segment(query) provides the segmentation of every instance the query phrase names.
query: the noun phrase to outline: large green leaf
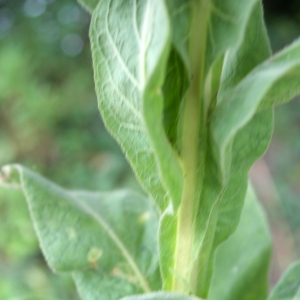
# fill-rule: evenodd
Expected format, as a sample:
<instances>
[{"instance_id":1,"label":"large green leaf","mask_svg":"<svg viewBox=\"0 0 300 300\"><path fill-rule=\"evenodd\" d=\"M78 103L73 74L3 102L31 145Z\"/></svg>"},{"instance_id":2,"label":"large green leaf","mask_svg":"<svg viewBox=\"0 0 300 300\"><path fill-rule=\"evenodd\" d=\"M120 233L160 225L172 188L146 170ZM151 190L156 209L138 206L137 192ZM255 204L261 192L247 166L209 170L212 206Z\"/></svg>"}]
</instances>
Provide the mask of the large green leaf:
<instances>
[{"instance_id":1,"label":"large green leaf","mask_svg":"<svg viewBox=\"0 0 300 300\"><path fill-rule=\"evenodd\" d=\"M168 62L165 81L163 86L164 102L163 119L165 130L169 140L175 149L177 153L180 153L182 147L180 139L182 135L181 131L182 113L182 107L183 101L188 84L188 80L184 65L180 57L175 48L173 48L170 54Z\"/></svg>"},{"instance_id":2,"label":"large green leaf","mask_svg":"<svg viewBox=\"0 0 300 300\"><path fill-rule=\"evenodd\" d=\"M202 300L198 298L193 296L190 296L182 294L175 293L161 292L158 292L154 293L146 294L142 295L130 296L120 299L121 300Z\"/></svg>"},{"instance_id":3,"label":"large green leaf","mask_svg":"<svg viewBox=\"0 0 300 300\"><path fill-rule=\"evenodd\" d=\"M108 129L121 145L138 178L146 190L155 200L161 210L165 209L171 198L175 207L179 205L182 187L182 174L178 160L165 133L162 114L164 106L162 89L165 76L170 48L170 31L168 14L163 0L146 1L102 0L93 13L90 33L94 66L96 87L100 111Z\"/></svg>"},{"instance_id":4,"label":"large green leaf","mask_svg":"<svg viewBox=\"0 0 300 300\"><path fill-rule=\"evenodd\" d=\"M224 158L229 171L226 175L230 176L225 179L226 186L219 205L219 222L215 240L217 246L228 237L235 229L239 221L239 217L247 187L247 179L249 170L252 165L265 151L269 143L271 137L273 125L272 108L255 114L249 123L237 132ZM254 6L247 24L245 34L240 45L231 49L226 53L220 81L220 87L217 96L217 102L220 103L227 92L231 90L248 74L259 64L270 56L270 52L267 35L263 20L261 4L259 3ZM233 206L232 202L232 198L235 202Z\"/></svg>"},{"instance_id":5,"label":"large green leaf","mask_svg":"<svg viewBox=\"0 0 300 300\"><path fill-rule=\"evenodd\" d=\"M288 268L280 280L271 293L268 299L269 300L299 300L300 298L300 262L297 262Z\"/></svg>"},{"instance_id":6,"label":"large green leaf","mask_svg":"<svg viewBox=\"0 0 300 300\"><path fill-rule=\"evenodd\" d=\"M207 40L206 61L207 69L209 69L213 62L228 49L238 46L238 44L242 42L244 35L246 26L254 6L260 0L242 0L238 1L234 0L210 0L208 6L210 6L210 16L207 29Z\"/></svg>"},{"instance_id":7,"label":"large green leaf","mask_svg":"<svg viewBox=\"0 0 300 300\"><path fill-rule=\"evenodd\" d=\"M215 267L214 273L208 299L211 300L265 300L267 296L268 286L268 269L270 260L272 243L265 217L261 207L255 197L253 190L249 187L241 216L241 220L235 233L218 248L214 265Z\"/></svg>"},{"instance_id":8,"label":"large green leaf","mask_svg":"<svg viewBox=\"0 0 300 300\"><path fill-rule=\"evenodd\" d=\"M21 188L26 198L37 235L39 239L41 248L49 265L54 271L65 272L72 272L79 291L83 299L92 300L96 299L111 300L116 300L123 296L136 293L149 292L153 289L159 289L161 284L158 268L158 253L156 237L158 219L152 204L147 198L134 192L125 190L108 193L93 193L81 191L74 192L63 189L23 167L16 165L3 167L1 177L1 182L9 187L17 187Z\"/></svg>"}]
</instances>

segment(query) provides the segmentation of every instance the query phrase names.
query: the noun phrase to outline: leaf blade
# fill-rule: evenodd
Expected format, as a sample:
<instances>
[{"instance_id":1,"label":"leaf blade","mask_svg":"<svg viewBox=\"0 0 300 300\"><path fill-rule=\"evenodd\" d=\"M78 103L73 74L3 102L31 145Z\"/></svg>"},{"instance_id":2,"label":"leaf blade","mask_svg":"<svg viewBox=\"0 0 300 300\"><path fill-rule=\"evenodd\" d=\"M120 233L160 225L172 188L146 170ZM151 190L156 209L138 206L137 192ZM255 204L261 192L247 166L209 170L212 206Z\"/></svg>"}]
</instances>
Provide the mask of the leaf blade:
<instances>
[{"instance_id":1,"label":"leaf blade","mask_svg":"<svg viewBox=\"0 0 300 300\"><path fill-rule=\"evenodd\" d=\"M112 292L103 290L109 280L123 286L125 291L130 289L130 293L136 293L160 288L160 279L158 267L158 252L156 239L157 223L157 214L153 207L144 196L126 190L109 193L94 193L82 191L73 192L63 189L23 167L18 165L4 166L4 175L1 179L9 185L19 183L27 200L31 215L40 243L41 248L49 265L53 270L61 272L74 272L75 282L85 282L86 286L92 284L95 279L99 283L99 278L104 280L103 285L99 284L93 293L110 293ZM114 300L118 297L125 296L124 291L120 290L117 295L110 298ZM141 246L144 250L141 254L139 250ZM86 299L99 299L91 297ZM85 279L90 277L90 282Z\"/></svg>"},{"instance_id":2,"label":"leaf blade","mask_svg":"<svg viewBox=\"0 0 300 300\"><path fill-rule=\"evenodd\" d=\"M253 189L249 186L239 225L235 233L228 238L218 249L216 254L215 269L210 290L208 300L215 300L221 299L228 300L237 300L241 299L250 300L261 300L266 299L267 295L268 279L268 273L271 254L272 242L268 228L262 208L256 199Z\"/></svg>"},{"instance_id":3,"label":"leaf blade","mask_svg":"<svg viewBox=\"0 0 300 300\"><path fill-rule=\"evenodd\" d=\"M178 160L165 134L162 121L163 99L160 90L162 88L170 45L169 40L169 21L165 6L162 0L148 1L113 1L103 0L97 7L93 14L90 35L91 39L95 78L99 107L106 126L120 144L142 185L155 201L162 211L166 208L171 198L176 207L180 200L182 175ZM134 16L131 20L123 16ZM173 172L165 172L171 168ZM125 22L114 21L120 19Z\"/></svg>"},{"instance_id":4,"label":"leaf blade","mask_svg":"<svg viewBox=\"0 0 300 300\"><path fill-rule=\"evenodd\" d=\"M277 84L283 80L292 72L300 69L300 41L297 42L266 62L261 64L246 76L226 97L215 110L212 117L212 134L214 141L221 152L220 156L223 157L227 146L237 131L247 123L259 109L261 105L266 108L270 108L277 103L278 98L271 99L267 95L275 88ZM291 94L300 93L300 84L299 77L297 77L297 85ZM282 101L286 101L286 98L281 96L284 90L281 85L281 92L279 97ZM289 86L285 86L287 90Z\"/></svg>"}]
</instances>

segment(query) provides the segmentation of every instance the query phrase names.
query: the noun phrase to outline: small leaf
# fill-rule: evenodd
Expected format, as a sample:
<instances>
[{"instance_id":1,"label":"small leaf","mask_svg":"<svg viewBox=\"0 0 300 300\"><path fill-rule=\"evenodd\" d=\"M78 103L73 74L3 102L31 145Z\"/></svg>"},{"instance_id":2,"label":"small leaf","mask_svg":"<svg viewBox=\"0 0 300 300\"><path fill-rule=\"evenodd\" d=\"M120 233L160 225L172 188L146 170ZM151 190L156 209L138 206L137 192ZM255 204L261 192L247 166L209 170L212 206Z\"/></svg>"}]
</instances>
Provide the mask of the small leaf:
<instances>
[{"instance_id":1,"label":"small leaf","mask_svg":"<svg viewBox=\"0 0 300 300\"><path fill-rule=\"evenodd\" d=\"M299 300L300 298L300 262L296 262L286 270L286 271L281 278L279 282L275 287L271 293L268 299L269 300Z\"/></svg>"},{"instance_id":2,"label":"small leaf","mask_svg":"<svg viewBox=\"0 0 300 300\"><path fill-rule=\"evenodd\" d=\"M157 233L158 216L151 203L148 199L137 193L125 190L108 193L94 193L82 191L70 191L63 189L23 167L16 165L3 167L1 179L8 187L19 185L25 195L42 250L49 265L54 271L65 272L72 272L80 293L84 299L91 300L97 299L110 300L116 300L125 295L143 292L147 292L161 287L158 265ZM112 285L118 288L111 289Z\"/></svg>"},{"instance_id":3,"label":"small leaf","mask_svg":"<svg viewBox=\"0 0 300 300\"><path fill-rule=\"evenodd\" d=\"M183 61L190 79L195 78L201 64L201 51L206 50L206 56L202 57L207 64L205 72L206 78L194 86L204 85L203 90L195 88L192 93L200 96L192 101L194 105L191 109L190 120L200 120L198 124L181 133L193 141L187 156L181 155L183 168L186 172L186 185L189 192L189 202L181 207L192 207L188 213L184 212L180 222L178 215L173 213L171 209L161 217L159 240L161 260L160 262L164 284L164 289L171 290L178 286L182 290L191 292L203 297L207 295L213 269L214 253L219 244L228 238L234 231L238 224L247 188L247 178L250 167L265 151L269 143L273 125L272 108L252 115L247 126L237 129L231 139L227 140L223 150L211 136L214 132L214 117L222 103L223 95L232 91L257 65L270 56L269 45L263 21L260 1L240 1L238 5L233 1L228 1L209 1L205 7L186 1L167 1L173 27L179 30L173 30L172 41ZM182 230L182 242L176 243L175 239L179 240L178 230L181 226L179 222L190 225L189 230ZM219 123L220 130L231 120L228 112ZM193 147L196 143L197 153L193 164L185 165L186 161L193 156ZM198 50L195 55L195 60L191 60L193 46ZM207 44L205 49L202 42L205 29L207 30L205 38ZM186 94L185 103L189 101L189 90ZM195 170L196 176L187 178ZM199 14L193 12L200 7ZM207 18L207 24L200 19ZM223 58L225 50L224 65L222 69ZM183 220L192 220L189 224ZM221 83L220 90L216 87ZM192 37L193 25L195 29Z\"/></svg>"},{"instance_id":4,"label":"small leaf","mask_svg":"<svg viewBox=\"0 0 300 300\"><path fill-rule=\"evenodd\" d=\"M192 296L190 296L178 293L164 292L155 292L157 293L152 293L141 295L132 296L128 296L124 298L120 299L121 300L200 300L202 299Z\"/></svg>"},{"instance_id":5,"label":"small leaf","mask_svg":"<svg viewBox=\"0 0 300 300\"><path fill-rule=\"evenodd\" d=\"M241 42L243 38L248 20L252 12L254 5L258 3L258 0L242 0L238 1L232 0L213 0L209 1L210 9L210 16L207 29L207 33L206 70L209 70L214 61L228 49L238 46Z\"/></svg>"},{"instance_id":6,"label":"small leaf","mask_svg":"<svg viewBox=\"0 0 300 300\"><path fill-rule=\"evenodd\" d=\"M251 187L249 186L239 225L235 233L218 248L214 265L215 268L208 299L211 300L265 300L267 296L269 261L270 263L272 241L270 235L263 210L257 201L254 193Z\"/></svg>"}]
</instances>

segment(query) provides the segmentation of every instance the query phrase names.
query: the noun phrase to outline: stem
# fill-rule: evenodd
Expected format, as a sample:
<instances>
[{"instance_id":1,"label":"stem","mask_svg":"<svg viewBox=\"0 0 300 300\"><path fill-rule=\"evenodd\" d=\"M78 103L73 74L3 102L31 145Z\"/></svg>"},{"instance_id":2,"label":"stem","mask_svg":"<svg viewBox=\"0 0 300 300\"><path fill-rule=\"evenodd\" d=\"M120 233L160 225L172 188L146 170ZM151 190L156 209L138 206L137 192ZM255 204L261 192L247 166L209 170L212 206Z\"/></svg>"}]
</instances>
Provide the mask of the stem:
<instances>
[{"instance_id":1,"label":"stem","mask_svg":"<svg viewBox=\"0 0 300 300\"><path fill-rule=\"evenodd\" d=\"M203 99L204 79L204 68L206 45L206 36L207 22L209 15L209 0L195 0L191 8L192 14L190 37L190 68L192 77L190 86L187 92L183 124L182 149L182 157L184 176L183 194L178 212L177 235L174 267L176 274L173 281L173 290L186 293L195 291L194 280L192 277L193 251L195 231L195 213L199 204L199 200L203 175L201 164L204 158L204 154L200 150L199 143L205 143L205 140L199 140L205 125L205 115Z\"/></svg>"}]
</instances>

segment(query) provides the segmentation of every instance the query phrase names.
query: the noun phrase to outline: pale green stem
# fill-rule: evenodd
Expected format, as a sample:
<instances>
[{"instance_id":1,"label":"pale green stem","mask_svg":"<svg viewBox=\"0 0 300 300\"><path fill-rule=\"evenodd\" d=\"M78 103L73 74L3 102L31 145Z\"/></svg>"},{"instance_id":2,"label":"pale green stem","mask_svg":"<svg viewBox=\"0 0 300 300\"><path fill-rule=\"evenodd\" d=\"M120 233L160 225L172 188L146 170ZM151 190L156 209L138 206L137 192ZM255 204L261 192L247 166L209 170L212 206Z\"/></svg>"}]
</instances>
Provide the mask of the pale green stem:
<instances>
[{"instance_id":1,"label":"pale green stem","mask_svg":"<svg viewBox=\"0 0 300 300\"><path fill-rule=\"evenodd\" d=\"M183 292L194 292L196 286L192 286L193 280L192 276L193 250L195 234L195 221L194 223L195 214L199 201L199 191L201 183L201 176L198 171L200 161L204 159L201 155L199 149L199 139L201 126L205 125L205 113L203 110L204 67L206 44L206 36L207 22L209 14L209 0L193 1L192 9L192 19L190 35L190 57L191 83L185 99L185 106L182 143L182 158L184 173L184 182L183 193L180 206L178 212L177 237L174 268L175 272L173 283L173 290Z\"/></svg>"}]
</instances>

